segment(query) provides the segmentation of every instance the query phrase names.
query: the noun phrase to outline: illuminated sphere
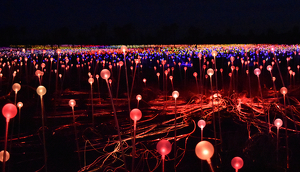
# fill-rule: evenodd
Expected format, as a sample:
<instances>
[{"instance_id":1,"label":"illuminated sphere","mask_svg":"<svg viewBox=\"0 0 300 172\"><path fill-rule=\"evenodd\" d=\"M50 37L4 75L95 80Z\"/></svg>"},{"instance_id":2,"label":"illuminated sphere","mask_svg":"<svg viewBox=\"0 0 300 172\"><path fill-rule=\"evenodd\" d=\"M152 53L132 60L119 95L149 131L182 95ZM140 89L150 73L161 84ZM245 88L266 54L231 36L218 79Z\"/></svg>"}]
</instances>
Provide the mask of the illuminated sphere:
<instances>
[{"instance_id":1,"label":"illuminated sphere","mask_svg":"<svg viewBox=\"0 0 300 172\"><path fill-rule=\"evenodd\" d=\"M193 75L195 77L197 77L197 72L194 72Z\"/></svg>"},{"instance_id":2,"label":"illuminated sphere","mask_svg":"<svg viewBox=\"0 0 300 172\"><path fill-rule=\"evenodd\" d=\"M202 129L206 126L206 122L203 120L199 120L197 124L198 124L198 127Z\"/></svg>"},{"instance_id":3,"label":"illuminated sphere","mask_svg":"<svg viewBox=\"0 0 300 172\"><path fill-rule=\"evenodd\" d=\"M254 73L257 77L258 76L261 74L261 70L258 68L257 67L254 71Z\"/></svg>"},{"instance_id":4,"label":"illuminated sphere","mask_svg":"<svg viewBox=\"0 0 300 172\"><path fill-rule=\"evenodd\" d=\"M157 143L156 148L159 154L162 154L160 155L164 156L170 153L172 149L172 145L171 144L168 140L163 139L161 140Z\"/></svg>"},{"instance_id":5,"label":"illuminated sphere","mask_svg":"<svg viewBox=\"0 0 300 172\"><path fill-rule=\"evenodd\" d=\"M215 56L213 57L217 56L218 53L216 52L218 51L212 51L211 55L212 53L212 56Z\"/></svg>"},{"instance_id":6,"label":"illuminated sphere","mask_svg":"<svg viewBox=\"0 0 300 172\"><path fill-rule=\"evenodd\" d=\"M139 109L135 108L136 109L131 110L130 114L130 118L134 121L137 121L141 119L142 115L142 113Z\"/></svg>"},{"instance_id":7,"label":"illuminated sphere","mask_svg":"<svg viewBox=\"0 0 300 172\"><path fill-rule=\"evenodd\" d=\"M36 70L35 73L35 75L39 77L41 75L41 71L40 70Z\"/></svg>"},{"instance_id":8,"label":"illuminated sphere","mask_svg":"<svg viewBox=\"0 0 300 172\"><path fill-rule=\"evenodd\" d=\"M281 94L283 94L283 95L287 94L288 91L286 87L282 87L280 90Z\"/></svg>"},{"instance_id":9,"label":"illuminated sphere","mask_svg":"<svg viewBox=\"0 0 300 172\"><path fill-rule=\"evenodd\" d=\"M169 79L172 80L173 78L173 76L169 76Z\"/></svg>"},{"instance_id":10,"label":"illuminated sphere","mask_svg":"<svg viewBox=\"0 0 300 172\"><path fill-rule=\"evenodd\" d=\"M88 81L91 85L94 83L94 79L93 78L89 78Z\"/></svg>"},{"instance_id":11,"label":"illuminated sphere","mask_svg":"<svg viewBox=\"0 0 300 172\"><path fill-rule=\"evenodd\" d=\"M16 92L17 92L21 89L21 85L19 83L15 83L12 85L12 89Z\"/></svg>"},{"instance_id":12,"label":"illuminated sphere","mask_svg":"<svg viewBox=\"0 0 300 172\"><path fill-rule=\"evenodd\" d=\"M231 160L231 164L234 169L238 170L242 168L244 163L242 158L238 157L235 157Z\"/></svg>"},{"instance_id":13,"label":"illuminated sphere","mask_svg":"<svg viewBox=\"0 0 300 172\"><path fill-rule=\"evenodd\" d=\"M123 67L121 66L123 66L123 61L119 61L119 66Z\"/></svg>"},{"instance_id":14,"label":"illuminated sphere","mask_svg":"<svg viewBox=\"0 0 300 172\"><path fill-rule=\"evenodd\" d=\"M140 94L136 96L136 98L139 102L142 98L142 97Z\"/></svg>"},{"instance_id":15,"label":"illuminated sphere","mask_svg":"<svg viewBox=\"0 0 300 172\"><path fill-rule=\"evenodd\" d=\"M10 119L15 117L17 113L17 108L14 104L10 103L7 103L7 104L3 106L2 111L3 116L7 119Z\"/></svg>"},{"instance_id":16,"label":"illuminated sphere","mask_svg":"<svg viewBox=\"0 0 300 172\"><path fill-rule=\"evenodd\" d=\"M23 103L22 102L18 102L17 104L18 108L22 108L23 107Z\"/></svg>"},{"instance_id":17,"label":"illuminated sphere","mask_svg":"<svg viewBox=\"0 0 300 172\"><path fill-rule=\"evenodd\" d=\"M3 162L4 158L4 151L3 149L0 153L0 161ZM6 158L5 162L9 160L10 156L10 155L8 151L6 151L6 155L5 160Z\"/></svg>"},{"instance_id":18,"label":"illuminated sphere","mask_svg":"<svg viewBox=\"0 0 300 172\"><path fill-rule=\"evenodd\" d=\"M123 51L125 53L127 51L127 47L123 45L124 46L121 46L122 53Z\"/></svg>"},{"instance_id":19,"label":"illuminated sphere","mask_svg":"<svg viewBox=\"0 0 300 172\"><path fill-rule=\"evenodd\" d=\"M172 93L172 97L176 99L179 97L179 92L177 91L173 91Z\"/></svg>"},{"instance_id":20,"label":"illuminated sphere","mask_svg":"<svg viewBox=\"0 0 300 172\"><path fill-rule=\"evenodd\" d=\"M110 76L110 71L107 69L103 69L100 74L101 78L107 80Z\"/></svg>"},{"instance_id":21,"label":"illuminated sphere","mask_svg":"<svg viewBox=\"0 0 300 172\"><path fill-rule=\"evenodd\" d=\"M274 121L274 125L278 128L279 128L283 125L283 121L279 118L278 118Z\"/></svg>"},{"instance_id":22,"label":"illuminated sphere","mask_svg":"<svg viewBox=\"0 0 300 172\"><path fill-rule=\"evenodd\" d=\"M213 156L214 152L214 148L212 144L210 142L206 141L202 141L200 142L196 145L195 152L198 158L202 160L208 160Z\"/></svg>"},{"instance_id":23,"label":"illuminated sphere","mask_svg":"<svg viewBox=\"0 0 300 172\"><path fill-rule=\"evenodd\" d=\"M214 70L210 68L207 70L207 74L210 76L212 76L214 74Z\"/></svg>"},{"instance_id":24,"label":"illuminated sphere","mask_svg":"<svg viewBox=\"0 0 300 172\"><path fill-rule=\"evenodd\" d=\"M146 83L146 78L145 79L144 77L143 82Z\"/></svg>"},{"instance_id":25,"label":"illuminated sphere","mask_svg":"<svg viewBox=\"0 0 300 172\"><path fill-rule=\"evenodd\" d=\"M99 79L99 75L97 74L95 75L96 79Z\"/></svg>"},{"instance_id":26,"label":"illuminated sphere","mask_svg":"<svg viewBox=\"0 0 300 172\"><path fill-rule=\"evenodd\" d=\"M76 101L74 99L70 99L72 100L69 100L69 105L70 107L74 107L76 105Z\"/></svg>"},{"instance_id":27,"label":"illuminated sphere","mask_svg":"<svg viewBox=\"0 0 300 172\"><path fill-rule=\"evenodd\" d=\"M46 89L44 86L39 86L36 91L38 95L42 96L45 95L47 90Z\"/></svg>"},{"instance_id":28,"label":"illuminated sphere","mask_svg":"<svg viewBox=\"0 0 300 172\"><path fill-rule=\"evenodd\" d=\"M267 68L268 71L271 71L272 70L272 66L270 65L268 65Z\"/></svg>"}]
</instances>

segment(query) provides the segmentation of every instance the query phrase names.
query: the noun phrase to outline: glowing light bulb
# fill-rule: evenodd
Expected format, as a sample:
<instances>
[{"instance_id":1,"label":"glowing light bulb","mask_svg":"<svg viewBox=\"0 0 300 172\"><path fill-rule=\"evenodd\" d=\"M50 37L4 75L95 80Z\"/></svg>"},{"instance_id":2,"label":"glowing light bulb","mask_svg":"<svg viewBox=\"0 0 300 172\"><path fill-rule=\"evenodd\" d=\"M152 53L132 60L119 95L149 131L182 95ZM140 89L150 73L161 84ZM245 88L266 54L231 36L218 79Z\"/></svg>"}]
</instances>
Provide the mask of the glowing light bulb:
<instances>
[{"instance_id":1,"label":"glowing light bulb","mask_svg":"<svg viewBox=\"0 0 300 172\"><path fill-rule=\"evenodd\" d=\"M127 47L123 45L122 47L121 45L121 50L124 54L127 50Z\"/></svg>"},{"instance_id":2,"label":"glowing light bulb","mask_svg":"<svg viewBox=\"0 0 300 172\"><path fill-rule=\"evenodd\" d=\"M272 68L271 64L270 66L269 64L267 67L267 70L271 72Z\"/></svg>"},{"instance_id":3,"label":"glowing light bulb","mask_svg":"<svg viewBox=\"0 0 300 172\"><path fill-rule=\"evenodd\" d=\"M72 100L69 100L69 106L73 108L76 104L76 101L74 99L70 99Z\"/></svg>"},{"instance_id":4,"label":"glowing light bulb","mask_svg":"<svg viewBox=\"0 0 300 172\"><path fill-rule=\"evenodd\" d=\"M13 92L14 90L16 94L21 88L21 85L18 83L14 83L12 86Z\"/></svg>"},{"instance_id":5,"label":"glowing light bulb","mask_svg":"<svg viewBox=\"0 0 300 172\"><path fill-rule=\"evenodd\" d=\"M103 69L100 74L101 78L107 80L110 76L110 71L106 69Z\"/></svg>"},{"instance_id":6,"label":"glowing light bulb","mask_svg":"<svg viewBox=\"0 0 300 172\"><path fill-rule=\"evenodd\" d=\"M254 73L257 77L258 76L261 74L261 70L258 68L257 67L254 71Z\"/></svg>"},{"instance_id":7,"label":"glowing light bulb","mask_svg":"<svg viewBox=\"0 0 300 172\"><path fill-rule=\"evenodd\" d=\"M194 72L193 75L196 79L197 77L197 72Z\"/></svg>"},{"instance_id":8,"label":"glowing light bulb","mask_svg":"<svg viewBox=\"0 0 300 172\"><path fill-rule=\"evenodd\" d=\"M280 90L281 94L286 95L288 91L286 87L282 87Z\"/></svg>"},{"instance_id":9,"label":"glowing light bulb","mask_svg":"<svg viewBox=\"0 0 300 172\"><path fill-rule=\"evenodd\" d=\"M130 114L130 118L134 121L137 121L141 119L142 115L142 113L139 109L135 108L136 109L131 110Z\"/></svg>"},{"instance_id":10,"label":"glowing light bulb","mask_svg":"<svg viewBox=\"0 0 300 172\"><path fill-rule=\"evenodd\" d=\"M38 95L42 96L46 94L46 88L44 86L41 86L37 87L36 91Z\"/></svg>"},{"instance_id":11,"label":"glowing light bulb","mask_svg":"<svg viewBox=\"0 0 300 172\"><path fill-rule=\"evenodd\" d=\"M283 121L279 118L278 118L274 121L274 125L279 129L283 124Z\"/></svg>"},{"instance_id":12,"label":"glowing light bulb","mask_svg":"<svg viewBox=\"0 0 300 172\"><path fill-rule=\"evenodd\" d=\"M142 97L139 93L136 97L136 98L139 102L142 98Z\"/></svg>"},{"instance_id":13,"label":"glowing light bulb","mask_svg":"<svg viewBox=\"0 0 300 172\"><path fill-rule=\"evenodd\" d=\"M23 103L22 102L18 102L17 105L19 109L23 107Z\"/></svg>"},{"instance_id":14,"label":"glowing light bulb","mask_svg":"<svg viewBox=\"0 0 300 172\"><path fill-rule=\"evenodd\" d=\"M3 106L2 111L3 116L8 120L15 117L17 113L17 108L14 104L10 103L7 103L7 104Z\"/></svg>"},{"instance_id":15,"label":"glowing light bulb","mask_svg":"<svg viewBox=\"0 0 300 172\"><path fill-rule=\"evenodd\" d=\"M214 70L210 68L207 70L207 74L210 76L212 76L214 74Z\"/></svg>"},{"instance_id":16,"label":"glowing light bulb","mask_svg":"<svg viewBox=\"0 0 300 172\"><path fill-rule=\"evenodd\" d=\"M203 120L199 120L197 124L198 124L198 127L202 129L206 126L206 122Z\"/></svg>"},{"instance_id":17,"label":"glowing light bulb","mask_svg":"<svg viewBox=\"0 0 300 172\"><path fill-rule=\"evenodd\" d=\"M167 140L163 139L159 141L156 146L157 152L162 155L162 156L164 160L165 155L167 155L171 152L172 146L170 142Z\"/></svg>"},{"instance_id":18,"label":"glowing light bulb","mask_svg":"<svg viewBox=\"0 0 300 172\"><path fill-rule=\"evenodd\" d=\"M232 166L236 171L242 168L244 163L242 158L238 157L234 157L231 161L231 164Z\"/></svg>"},{"instance_id":19,"label":"glowing light bulb","mask_svg":"<svg viewBox=\"0 0 300 172\"><path fill-rule=\"evenodd\" d=\"M3 149L0 153L0 161L3 162L4 160L4 151ZM9 152L7 151L6 150L5 162L9 160L10 156Z\"/></svg>"},{"instance_id":20,"label":"glowing light bulb","mask_svg":"<svg viewBox=\"0 0 300 172\"><path fill-rule=\"evenodd\" d=\"M215 51L212 51L211 55L212 53L212 56L216 57L218 53L216 52L218 51L213 50Z\"/></svg>"},{"instance_id":21,"label":"glowing light bulb","mask_svg":"<svg viewBox=\"0 0 300 172\"><path fill-rule=\"evenodd\" d=\"M206 141L202 141L198 143L195 148L195 152L198 158L202 160L210 160L211 156L212 157L214 153L214 149L213 145L210 142Z\"/></svg>"},{"instance_id":22,"label":"glowing light bulb","mask_svg":"<svg viewBox=\"0 0 300 172\"><path fill-rule=\"evenodd\" d=\"M172 97L176 99L179 97L179 92L177 91L173 91L172 93Z\"/></svg>"},{"instance_id":23,"label":"glowing light bulb","mask_svg":"<svg viewBox=\"0 0 300 172\"><path fill-rule=\"evenodd\" d=\"M93 78L89 78L88 81L90 84L91 86L94 82L94 79Z\"/></svg>"}]
</instances>

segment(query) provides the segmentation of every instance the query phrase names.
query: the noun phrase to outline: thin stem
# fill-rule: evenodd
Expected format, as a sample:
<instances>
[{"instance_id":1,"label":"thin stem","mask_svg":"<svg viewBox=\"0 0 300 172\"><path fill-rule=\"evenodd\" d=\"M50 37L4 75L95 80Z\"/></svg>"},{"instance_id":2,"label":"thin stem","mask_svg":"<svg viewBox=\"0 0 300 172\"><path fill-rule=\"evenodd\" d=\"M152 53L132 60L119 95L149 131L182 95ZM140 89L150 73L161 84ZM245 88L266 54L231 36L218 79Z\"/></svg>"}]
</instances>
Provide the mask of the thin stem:
<instances>
[{"instance_id":1,"label":"thin stem","mask_svg":"<svg viewBox=\"0 0 300 172\"><path fill-rule=\"evenodd\" d=\"M93 93L92 84L90 84L91 86L91 98L92 112L92 124L94 128L95 126L94 117L94 113L93 100Z\"/></svg>"},{"instance_id":2,"label":"thin stem","mask_svg":"<svg viewBox=\"0 0 300 172\"><path fill-rule=\"evenodd\" d=\"M76 145L78 154L78 158L80 167L81 167L81 161L79 149L78 137L77 136L77 131L75 119L74 107L72 107L73 118L74 130Z\"/></svg>"},{"instance_id":3,"label":"thin stem","mask_svg":"<svg viewBox=\"0 0 300 172\"><path fill-rule=\"evenodd\" d=\"M42 121L42 125L43 141L44 156L45 170L47 172L47 156L45 138L45 126L44 111L43 102L43 98L44 97L40 96L41 101L41 105Z\"/></svg>"},{"instance_id":4,"label":"thin stem","mask_svg":"<svg viewBox=\"0 0 300 172\"><path fill-rule=\"evenodd\" d=\"M132 172L134 172L134 167L135 155L136 149L135 145L136 133L136 125L137 121L135 119L134 121L134 130L133 143L132 148L133 146L132 157Z\"/></svg>"},{"instance_id":5,"label":"thin stem","mask_svg":"<svg viewBox=\"0 0 300 172\"><path fill-rule=\"evenodd\" d=\"M109 84L107 79L106 78L106 83L109 91L111 102L114 114L114 117L118 133L119 140L120 144L120 146L122 153L123 160L125 165L125 169L127 169L125 158L123 147L122 142L120 131L120 130L117 117L115 107L113 101L113 99Z\"/></svg>"},{"instance_id":6,"label":"thin stem","mask_svg":"<svg viewBox=\"0 0 300 172\"><path fill-rule=\"evenodd\" d=\"M177 151L177 121L176 123L177 115L177 110L176 97L175 100L175 113L174 124L175 128L174 135L174 168L176 172L176 165Z\"/></svg>"},{"instance_id":7,"label":"thin stem","mask_svg":"<svg viewBox=\"0 0 300 172\"><path fill-rule=\"evenodd\" d=\"M8 133L9 119L6 119L6 126L5 141L4 151L3 158L3 172L5 172L5 168L6 158L7 145Z\"/></svg>"}]
</instances>

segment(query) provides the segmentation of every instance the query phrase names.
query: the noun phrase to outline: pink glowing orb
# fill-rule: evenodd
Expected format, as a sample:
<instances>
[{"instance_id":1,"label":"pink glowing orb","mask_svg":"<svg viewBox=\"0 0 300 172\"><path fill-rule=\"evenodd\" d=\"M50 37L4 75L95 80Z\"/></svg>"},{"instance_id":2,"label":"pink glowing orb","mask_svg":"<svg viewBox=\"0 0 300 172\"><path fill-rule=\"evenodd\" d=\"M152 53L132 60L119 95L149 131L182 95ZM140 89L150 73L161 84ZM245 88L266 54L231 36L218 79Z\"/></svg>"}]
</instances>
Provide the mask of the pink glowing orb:
<instances>
[{"instance_id":1,"label":"pink glowing orb","mask_svg":"<svg viewBox=\"0 0 300 172\"><path fill-rule=\"evenodd\" d=\"M121 50L124 54L127 50L127 47L123 45L122 47L121 45Z\"/></svg>"},{"instance_id":2,"label":"pink glowing orb","mask_svg":"<svg viewBox=\"0 0 300 172\"><path fill-rule=\"evenodd\" d=\"M173 79L173 76L169 76L169 78L172 82Z\"/></svg>"},{"instance_id":3,"label":"pink glowing orb","mask_svg":"<svg viewBox=\"0 0 300 172\"><path fill-rule=\"evenodd\" d=\"M123 65L123 61L119 61L119 66L122 67Z\"/></svg>"},{"instance_id":4,"label":"pink glowing orb","mask_svg":"<svg viewBox=\"0 0 300 172\"><path fill-rule=\"evenodd\" d=\"M107 80L110 76L110 71L107 69L103 69L100 74L101 78Z\"/></svg>"},{"instance_id":5,"label":"pink glowing orb","mask_svg":"<svg viewBox=\"0 0 300 172\"><path fill-rule=\"evenodd\" d=\"M179 97L179 92L177 91L173 91L172 93L172 97L176 99Z\"/></svg>"},{"instance_id":6,"label":"pink glowing orb","mask_svg":"<svg viewBox=\"0 0 300 172\"><path fill-rule=\"evenodd\" d=\"M21 85L19 83L15 83L12 85L12 89L16 92L17 92L21 89Z\"/></svg>"},{"instance_id":7,"label":"pink glowing orb","mask_svg":"<svg viewBox=\"0 0 300 172\"><path fill-rule=\"evenodd\" d=\"M0 153L0 161L3 162L4 160L4 151L3 149ZM6 153L5 162L9 160L10 156L9 152L7 150Z\"/></svg>"},{"instance_id":8,"label":"pink glowing orb","mask_svg":"<svg viewBox=\"0 0 300 172\"><path fill-rule=\"evenodd\" d=\"M223 68L220 68L220 72L222 73L223 72Z\"/></svg>"},{"instance_id":9,"label":"pink glowing orb","mask_svg":"<svg viewBox=\"0 0 300 172\"><path fill-rule=\"evenodd\" d=\"M186 65L184 68L185 72L187 69Z\"/></svg>"},{"instance_id":10,"label":"pink glowing orb","mask_svg":"<svg viewBox=\"0 0 300 172\"><path fill-rule=\"evenodd\" d=\"M270 66L269 64L267 67L267 70L271 72L272 68L271 64Z\"/></svg>"},{"instance_id":11,"label":"pink glowing orb","mask_svg":"<svg viewBox=\"0 0 300 172\"><path fill-rule=\"evenodd\" d=\"M272 80L275 81L276 79L276 77L272 77Z\"/></svg>"},{"instance_id":12,"label":"pink glowing orb","mask_svg":"<svg viewBox=\"0 0 300 172\"><path fill-rule=\"evenodd\" d=\"M60 54L61 53L61 49L57 49L57 54Z\"/></svg>"},{"instance_id":13,"label":"pink glowing orb","mask_svg":"<svg viewBox=\"0 0 300 172\"><path fill-rule=\"evenodd\" d=\"M76 104L76 101L74 99L70 99L72 100L69 100L69 106L73 108Z\"/></svg>"},{"instance_id":14,"label":"pink glowing orb","mask_svg":"<svg viewBox=\"0 0 300 172\"><path fill-rule=\"evenodd\" d=\"M214 152L214 148L212 144L210 142L206 141L201 141L196 145L195 150L195 152L198 158L202 160L211 160L209 159L213 156Z\"/></svg>"},{"instance_id":15,"label":"pink glowing orb","mask_svg":"<svg viewBox=\"0 0 300 172\"><path fill-rule=\"evenodd\" d=\"M62 78L62 74L59 74L59 78Z\"/></svg>"},{"instance_id":16,"label":"pink glowing orb","mask_svg":"<svg viewBox=\"0 0 300 172\"><path fill-rule=\"evenodd\" d=\"M94 83L94 79L93 78L89 78L88 81L91 85Z\"/></svg>"},{"instance_id":17,"label":"pink glowing orb","mask_svg":"<svg viewBox=\"0 0 300 172\"><path fill-rule=\"evenodd\" d=\"M198 124L198 127L202 129L206 126L206 122L203 120L199 120L197 124Z\"/></svg>"},{"instance_id":18,"label":"pink glowing orb","mask_svg":"<svg viewBox=\"0 0 300 172\"><path fill-rule=\"evenodd\" d=\"M17 108L14 104L10 103L7 103L7 104L3 106L2 111L3 116L7 119L9 120L10 119L15 117L17 113Z\"/></svg>"},{"instance_id":19,"label":"pink glowing orb","mask_svg":"<svg viewBox=\"0 0 300 172\"><path fill-rule=\"evenodd\" d=\"M244 164L243 159L239 157L235 157L231 160L231 164L234 169L238 170L242 168Z\"/></svg>"},{"instance_id":20,"label":"pink glowing orb","mask_svg":"<svg viewBox=\"0 0 300 172\"><path fill-rule=\"evenodd\" d=\"M172 145L171 144L168 140L163 139L159 141L156 146L157 152L162 155L163 158L170 153L172 149Z\"/></svg>"},{"instance_id":21,"label":"pink glowing orb","mask_svg":"<svg viewBox=\"0 0 300 172\"><path fill-rule=\"evenodd\" d=\"M46 88L43 86L39 86L36 91L38 95L42 96L46 94Z\"/></svg>"},{"instance_id":22,"label":"pink glowing orb","mask_svg":"<svg viewBox=\"0 0 300 172\"><path fill-rule=\"evenodd\" d=\"M261 74L261 70L258 68L257 67L254 71L254 73L257 77L258 76Z\"/></svg>"},{"instance_id":23,"label":"pink glowing orb","mask_svg":"<svg viewBox=\"0 0 300 172\"><path fill-rule=\"evenodd\" d=\"M18 108L22 108L23 107L23 103L22 102L18 102L17 104Z\"/></svg>"},{"instance_id":24,"label":"pink glowing orb","mask_svg":"<svg viewBox=\"0 0 300 172\"><path fill-rule=\"evenodd\" d=\"M193 75L196 79L197 76L197 72L194 72Z\"/></svg>"},{"instance_id":25,"label":"pink glowing orb","mask_svg":"<svg viewBox=\"0 0 300 172\"><path fill-rule=\"evenodd\" d=\"M160 73L155 74L157 75L158 78L160 75Z\"/></svg>"},{"instance_id":26,"label":"pink glowing orb","mask_svg":"<svg viewBox=\"0 0 300 172\"><path fill-rule=\"evenodd\" d=\"M212 56L216 57L218 53L216 52L218 51L212 51Z\"/></svg>"},{"instance_id":27,"label":"pink glowing orb","mask_svg":"<svg viewBox=\"0 0 300 172\"><path fill-rule=\"evenodd\" d=\"M35 75L39 77L41 75L41 71L40 70L36 70L35 73Z\"/></svg>"},{"instance_id":28,"label":"pink glowing orb","mask_svg":"<svg viewBox=\"0 0 300 172\"><path fill-rule=\"evenodd\" d=\"M142 98L142 97L139 93L136 97L136 98L139 102Z\"/></svg>"},{"instance_id":29,"label":"pink glowing orb","mask_svg":"<svg viewBox=\"0 0 300 172\"><path fill-rule=\"evenodd\" d=\"M143 80L143 81L145 84L147 80L146 79L145 77Z\"/></svg>"},{"instance_id":30,"label":"pink glowing orb","mask_svg":"<svg viewBox=\"0 0 300 172\"><path fill-rule=\"evenodd\" d=\"M283 121L279 118L278 118L274 121L274 125L278 128L279 128L283 125Z\"/></svg>"},{"instance_id":31,"label":"pink glowing orb","mask_svg":"<svg viewBox=\"0 0 300 172\"><path fill-rule=\"evenodd\" d=\"M130 114L130 118L134 121L137 121L141 119L142 115L142 113L139 109L135 108L136 109L131 110Z\"/></svg>"},{"instance_id":32,"label":"pink glowing orb","mask_svg":"<svg viewBox=\"0 0 300 172\"><path fill-rule=\"evenodd\" d=\"M280 90L281 94L286 95L288 91L286 87L282 87Z\"/></svg>"},{"instance_id":33,"label":"pink glowing orb","mask_svg":"<svg viewBox=\"0 0 300 172\"><path fill-rule=\"evenodd\" d=\"M214 74L214 70L210 68L207 70L207 74L210 76L212 76Z\"/></svg>"},{"instance_id":34,"label":"pink glowing orb","mask_svg":"<svg viewBox=\"0 0 300 172\"><path fill-rule=\"evenodd\" d=\"M99 79L99 75L97 73L95 76L97 80Z\"/></svg>"}]
</instances>

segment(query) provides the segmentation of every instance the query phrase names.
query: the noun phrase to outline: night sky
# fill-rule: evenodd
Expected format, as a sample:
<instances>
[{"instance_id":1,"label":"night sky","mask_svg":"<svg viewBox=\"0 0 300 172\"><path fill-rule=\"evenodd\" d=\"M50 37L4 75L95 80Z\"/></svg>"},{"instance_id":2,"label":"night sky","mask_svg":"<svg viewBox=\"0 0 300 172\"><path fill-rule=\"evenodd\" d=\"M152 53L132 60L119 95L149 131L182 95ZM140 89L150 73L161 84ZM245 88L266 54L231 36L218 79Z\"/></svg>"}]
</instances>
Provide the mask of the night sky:
<instances>
[{"instance_id":1,"label":"night sky","mask_svg":"<svg viewBox=\"0 0 300 172\"><path fill-rule=\"evenodd\" d=\"M112 40L116 40L116 43L129 41L129 43L143 43L142 39L155 41L155 39L164 36L165 43L183 40L183 42L194 35L197 37L202 38L213 35L247 35L276 34L296 32L298 35L300 23L300 1L294 0L273 0L271 1L263 0L189 0L185 1L181 0L141 1L133 0L129 1L117 0L102 1L98 0L42 0L44 1L34 0L28 1L4 0L0 6L1 16L0 29L3 34L6 34L1 38L12 43L14 39L18 43L26 43L26 41L38 41L42 39L61 42L63 37L66 43L76 43L76 41L89 40L87 43L94 43ZM96 38L91 38L93 34Z\"/></svg>"}]
</instances>

